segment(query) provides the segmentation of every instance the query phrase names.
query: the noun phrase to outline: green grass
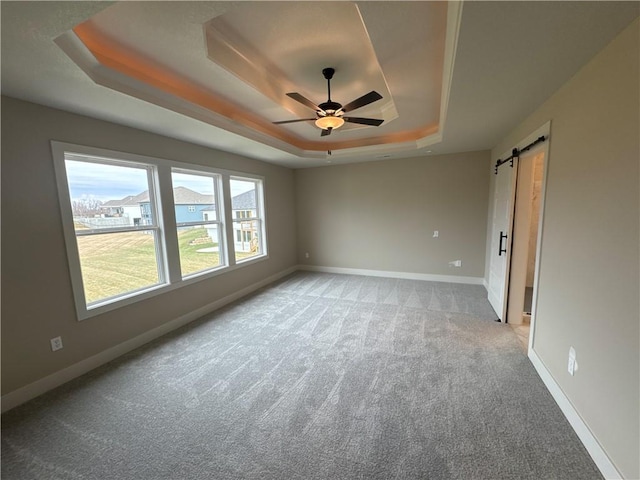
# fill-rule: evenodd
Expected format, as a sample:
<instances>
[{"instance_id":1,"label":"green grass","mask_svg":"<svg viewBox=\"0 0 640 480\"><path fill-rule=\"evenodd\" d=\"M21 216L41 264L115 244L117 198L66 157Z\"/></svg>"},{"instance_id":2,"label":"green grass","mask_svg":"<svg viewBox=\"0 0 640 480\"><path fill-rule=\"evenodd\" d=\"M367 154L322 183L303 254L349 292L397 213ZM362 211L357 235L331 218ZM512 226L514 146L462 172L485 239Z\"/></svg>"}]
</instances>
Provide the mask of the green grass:
<instances>
[{"instance_id":1,"label":"green grass","mask_svg":"<svg viewBox=\"0 0 640 480\"><path fill-rule=\"evenodd\" d=\"M86 300L88 303L158 284L158 275L154 239L153 235L135 232L131 233L104 234L78 237L78 242ZM219 256L217 252L202 253L197 250L215 246L211 241L190 245L194 240L207 237L205 229L198 228L180 231L178 235L182 273L184 275L198 272L219 264Z\"/></svg>"},{"instance_id":2,"label":"green grass","mask_svg":"<svg viewBox=\"0 0 640 480\"><path fill-rule=\"evenodd\" d=\"M214 244L208 236L204 228L197 229L185 230L178 232L178 240L180 253L181 269L183 276L187 275L220 265L220 258L218 252L197 252L205 248L218 247L217 243ZM192 242L196 242L199 240L206 243L198 243L191 245Z\"/></svg>"}]
</instances>

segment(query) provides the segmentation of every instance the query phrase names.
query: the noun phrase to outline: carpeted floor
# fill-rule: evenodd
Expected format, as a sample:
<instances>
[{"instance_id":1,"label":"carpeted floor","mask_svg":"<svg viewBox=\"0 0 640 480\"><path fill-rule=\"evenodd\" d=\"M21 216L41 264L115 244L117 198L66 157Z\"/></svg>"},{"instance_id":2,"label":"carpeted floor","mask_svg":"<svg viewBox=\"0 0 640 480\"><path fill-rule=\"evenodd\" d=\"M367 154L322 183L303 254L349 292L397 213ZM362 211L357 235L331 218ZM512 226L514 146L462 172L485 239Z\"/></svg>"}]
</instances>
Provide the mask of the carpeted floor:
<instances>
[{"instance_id":1,"label":"carpeted floor","mask_svg":"<svg viewBox=\"0 0 640 480\"><path fill-rule=\"evenodd\" d=\"M125 480L200 479L600 479L600 474L525 356L509 326L496 323L482 286L300 272L5 414L2 419L2 479L121 479Z\"/></svg>"}]
</instances>

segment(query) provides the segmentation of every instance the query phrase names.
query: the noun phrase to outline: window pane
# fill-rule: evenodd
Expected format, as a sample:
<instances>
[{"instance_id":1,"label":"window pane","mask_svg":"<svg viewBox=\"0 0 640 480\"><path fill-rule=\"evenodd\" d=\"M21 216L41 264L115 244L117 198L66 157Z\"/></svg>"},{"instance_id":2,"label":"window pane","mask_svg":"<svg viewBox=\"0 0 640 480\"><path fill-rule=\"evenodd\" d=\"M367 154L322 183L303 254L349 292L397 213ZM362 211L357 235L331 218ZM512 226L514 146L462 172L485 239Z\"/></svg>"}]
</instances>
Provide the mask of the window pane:
<instances>
[{"instance_id":1,"label":"window pane","mask_svg":"<svg viewBox=\"0 0 640 480\"><path fill-rule=\"evenodd\" d=\"M215 184L214 179L210 176L185 173L173 170L172 175L173 190L176 219L177 223L205 221L205 216L210 220L217 220L215 200Z\"/></svg>"},{"instance_id":2,"label":"window pane","mask_svg":"<svg viewBox=\"0 0 640 480\"><path fill-rule=\"evenodd\" d=\"M148 171L145 167L113 165L73 160L66 160L65 163L75 230L94 229L154 224L150 202L149 193Z\"/></svg>"},{"instance_id":3,"label":"window pane","mask_svg":"<svg viewBox=\"0 0 640 480\"><path fill-rule=\"evenodd\" d=\"M115 296L152 286L159 283L158 263L156 257L156 239L153 231L137 231L135 232L113 233L81 236L77 237L81 268L87 304Z\"/></svg>"},{"instance_id":4,"label":"window pane","mask_svg":"<svg viewBox=\"0 0 640 480\"><path fill-rule=\"evenodd\" d=\"M261 247L259 222L255 220L253 221L233 222L235 245L235 251L236 261L238 261L262 254Z\"/></svg>"},{"instance_id":5,"label":"window pane","mask_svg":"<svg viewBox=\"0 0 640 480\"><path fill-rule=\"evenodd\" d=\"M173 170L172 175L175 214L178 227L178 237L181 271L183 277L215 268L222 265L222 259L219 251L220 245L220 224L206 224L187 226L180 226L186 223L218 221L219 217L215 200L218 177L209 175Z\"/></svg>"},{"instance_id":6,"label":"window pane","mask_svg":"<svg viewBox=\"0 0 640 480\"><path fill-rule=\"evenodd\" d=\"M210 224L208 225L178 228L178 239L180 255L181 271L183 277L199 272L217 267L222 265L219 252L219 229L217 224Z\"/></svg>"},{"instance_id":7,"label":"window pane","mask_svg":"<svg viewBox=\"0 0 640 480\"><path fill-rule=\"evenodd\" d=\"M258 188L259 181L247 179L231 178L230 182L232 201L235 256L237 262L238 261L263 254L263 249L261 236L261 222L257 220L250 221L245 219L254 217L261 218L261 212L259 211L258 192Z\"/></svg>"}]
</instances>

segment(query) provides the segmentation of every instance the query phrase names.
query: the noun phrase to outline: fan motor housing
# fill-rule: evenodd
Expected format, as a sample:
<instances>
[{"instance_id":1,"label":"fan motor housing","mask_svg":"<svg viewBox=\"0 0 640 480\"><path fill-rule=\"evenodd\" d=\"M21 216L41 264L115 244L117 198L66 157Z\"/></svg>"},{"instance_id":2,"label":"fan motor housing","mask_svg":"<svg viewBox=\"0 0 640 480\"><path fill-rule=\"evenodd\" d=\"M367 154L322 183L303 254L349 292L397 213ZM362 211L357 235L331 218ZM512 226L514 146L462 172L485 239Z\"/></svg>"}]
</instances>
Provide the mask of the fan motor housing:
<instances>
[{"instance_id":1,"label":"fan motor housing","mask_svg":"<svg viewBox=\"0 0 640 480\"><path fill-rule=\"evenodd\" d=\"M330 67L326 68L325 67L322 71L324 77L328 80L332 79L335 72L335 69Z\"/></svg>"},{"instance_id":2,"label":"fan motor housing","mask_svg":"<svg viewBox=\"0 0 640 480\"><path fill-rule=\"evenodd\" d=\"M322 103L318 105L320 109L326 112L330 110L334 112L342 108L342 105L339 103L331 101L327 101L329 102Z\"/></svg>"}]
</instances>

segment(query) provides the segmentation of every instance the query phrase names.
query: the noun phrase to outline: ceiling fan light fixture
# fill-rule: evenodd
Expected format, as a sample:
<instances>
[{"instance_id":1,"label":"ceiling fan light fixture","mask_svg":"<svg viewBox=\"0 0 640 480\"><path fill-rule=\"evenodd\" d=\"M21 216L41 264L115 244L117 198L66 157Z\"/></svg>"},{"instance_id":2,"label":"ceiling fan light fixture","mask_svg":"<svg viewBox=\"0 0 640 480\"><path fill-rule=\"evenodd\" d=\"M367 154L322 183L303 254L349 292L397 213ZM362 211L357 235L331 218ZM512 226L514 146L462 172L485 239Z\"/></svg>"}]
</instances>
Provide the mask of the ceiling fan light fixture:
<instances>
[{"instance_id":1,"label":"ceiling fan light fixture","mask_svg":"<svg viewBox=\"0 0 640 480\"><path fill-rule=\"evenodd\" d=\"M335 68L326 68L321 71L327 81L327 101L318 105L297 92L290 92L285 94L290 98L315 111L316 119L309 118L294 120L289 120L273 122L275 124L285 124L310 121L314 121L316 126L322 130L321 137L329 136L332 131L339 128L347 122L371 126L380 126L384 120L349 116L344 118L345 113L358 109L383 98L377 91L372 91L356 99L344 106L331 100L331 94L330 81L335 72Z\"/></svg>"},{"instance_id":2,"label":"ceiling fan light fixture","mask_svg":"<svg viewBox=\"0 0 640 480\"><path fill-rule=\"evenodd\" d=\"M336 129L340 127L345 123L344 119L338 116L325 116L318 118L315 122L316 126L324 130L332 129Z\"/></svg>"}]
</instances>

